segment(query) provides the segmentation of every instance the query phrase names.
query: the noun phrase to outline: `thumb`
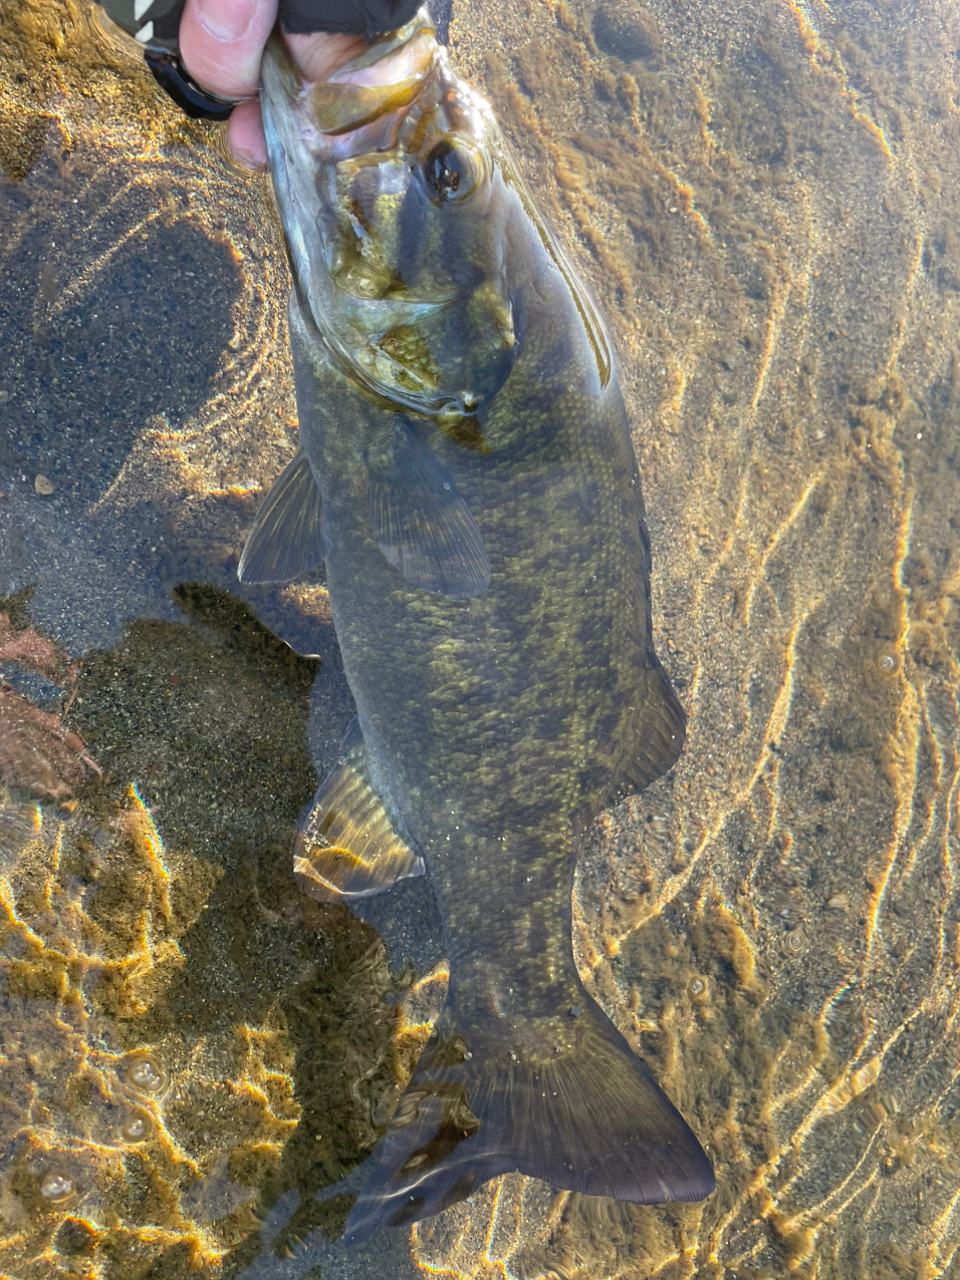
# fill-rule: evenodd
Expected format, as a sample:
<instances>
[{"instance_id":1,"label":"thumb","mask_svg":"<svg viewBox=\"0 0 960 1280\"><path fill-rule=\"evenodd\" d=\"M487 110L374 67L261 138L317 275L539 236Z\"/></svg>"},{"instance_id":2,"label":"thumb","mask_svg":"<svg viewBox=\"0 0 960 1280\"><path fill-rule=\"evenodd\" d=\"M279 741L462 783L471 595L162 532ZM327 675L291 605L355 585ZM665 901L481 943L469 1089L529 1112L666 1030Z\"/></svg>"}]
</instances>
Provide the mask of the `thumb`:
<instances>
[{"instance_id":1,"label":"thumb","mask_svg":"<svg viewBox=\"0 0 960 1280\"><path fill-rule=\"evenodd\" d=\"M180 50L187 70L202 87L221 97L230 98L253 94L258 88L262 50L277 18L277 0L187 0L180 25Z\"/></svg>"}]
</instances>

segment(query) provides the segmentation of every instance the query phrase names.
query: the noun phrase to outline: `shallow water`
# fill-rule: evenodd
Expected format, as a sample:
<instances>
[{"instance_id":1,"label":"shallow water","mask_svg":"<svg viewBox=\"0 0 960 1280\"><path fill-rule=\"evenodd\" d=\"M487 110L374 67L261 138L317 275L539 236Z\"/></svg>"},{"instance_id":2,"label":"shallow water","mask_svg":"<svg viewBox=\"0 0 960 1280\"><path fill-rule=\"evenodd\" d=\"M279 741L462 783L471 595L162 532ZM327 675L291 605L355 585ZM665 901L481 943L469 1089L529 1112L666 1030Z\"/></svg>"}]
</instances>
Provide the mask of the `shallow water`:
<instances>
[{"instance_id":1,"label":"shallow water","mask_svg":"<svg viewBox=\"0 0 960 1280\"><path fill-rule=\"evenodd\" d=\"M372 902L363 919L304 899L289 874L292 828L352 715L320 580L276 593L238 588L235 563L261 494L296 446L282 245L265 188L222 164L212 128L184 123L134 63L95 39L80 7L34 2L0 7L0 254L0 595L21 648L2 665L18 706L66 714L82 750L37 717L17 740L16 770L65 804L9 793L0 812L0 1271L15 1277L346 1276L811 1277L930 1277L960 1274L960 891L957 830L960 459L960 22L953 4L573 4L456 7L450 40L458 62L488 93L543 207L602 306L619 352L649 515L657 644L689 715L689 743L670 776L606 815L585 840L576 894L578 959L585 979L700 1134L717 1168L718 1193L702 1206L639 1208L555 1192L515 1174L438 1218L346 1252L335 1239L351 1202L337 1181L370 1151L441 996L444 971L430 899L421 881Z\"/></svg>"}]
</instances>

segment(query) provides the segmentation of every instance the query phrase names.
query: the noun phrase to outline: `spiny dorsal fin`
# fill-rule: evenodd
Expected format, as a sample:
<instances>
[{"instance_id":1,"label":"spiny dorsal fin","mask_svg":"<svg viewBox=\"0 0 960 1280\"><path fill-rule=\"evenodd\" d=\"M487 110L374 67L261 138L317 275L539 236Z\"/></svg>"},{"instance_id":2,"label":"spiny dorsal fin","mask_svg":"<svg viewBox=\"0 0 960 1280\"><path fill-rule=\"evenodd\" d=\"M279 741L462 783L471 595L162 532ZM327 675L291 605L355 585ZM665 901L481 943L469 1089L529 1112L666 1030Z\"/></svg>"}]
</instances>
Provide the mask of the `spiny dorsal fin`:
<instances>
[{"instance_id":1,"label":"spiny dorsal fin","mask_svg":"<svg viewBox=\"0 0 960 1280\"><path fill-rule=\"evenodd\" d=\"M456 598L469 598L481 595L490 583L490 566L479 529L467 505L438 460L405 422L399 421L387 448L367 456L369 509L372 528L383 555L414 586Z\"/></svg>"},{"instance_id":2,"label":"spiny dorsal fin","mask_svg":"<svg viewBox=\"0 0 960 1280\"><path fill-rule=\"evenodd\" d=\"M245 583L287 582L320 565L324 557L321 536L321 497L307 460L300 449L274 484L261 505L245 545L238 569L238 578Z\"/></svg>"},{"instance_id":3,"label":"spiny dorsal fin","mask_svg":"<svg viewBox=\"0 0 960 1280\"><path fill-rule=\"evenodd\" d=\"M345 737L340 761L319 786L310 815L299 833L294 854L294 873L302 890L322 902L378 893L400 879L423 874L424 863L398 835L381 802L370 785L362 734L356 719Z\"/></svg>"}]
</instances>

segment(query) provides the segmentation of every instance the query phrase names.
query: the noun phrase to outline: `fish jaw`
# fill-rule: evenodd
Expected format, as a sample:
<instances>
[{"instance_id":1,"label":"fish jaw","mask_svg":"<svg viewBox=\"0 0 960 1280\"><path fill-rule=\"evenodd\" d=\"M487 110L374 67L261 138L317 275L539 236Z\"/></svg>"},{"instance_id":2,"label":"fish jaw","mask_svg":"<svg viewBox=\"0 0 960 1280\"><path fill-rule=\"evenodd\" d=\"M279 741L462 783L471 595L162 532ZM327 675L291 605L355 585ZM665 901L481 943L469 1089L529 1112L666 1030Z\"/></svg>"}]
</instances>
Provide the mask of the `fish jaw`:
<instances>
[{"instance_id":1,"label":"fish jaw","mask_svg":"<svg viewBox=\"0 0 960 1280\"><path fill-rule=\"evenodd\" d=\"M404 106L385 110L351 134L325 133L316 122L312 111L313 89L327 86L314 86L300 79L280 39L274 36L265 51L262 70L263 85L261 97L266 140L274 190L284 228L296 292L326 345L350 369L367 382L361 353L367 348L365 329L384 332L392 326L415 322L427 311L445 304L446 299L378 307L372 288L359 293L336 289L335 278L340 252L340 230L337 217L336 165L358 154L385 152L395 146Z\"/></svg>"}]
</instances>

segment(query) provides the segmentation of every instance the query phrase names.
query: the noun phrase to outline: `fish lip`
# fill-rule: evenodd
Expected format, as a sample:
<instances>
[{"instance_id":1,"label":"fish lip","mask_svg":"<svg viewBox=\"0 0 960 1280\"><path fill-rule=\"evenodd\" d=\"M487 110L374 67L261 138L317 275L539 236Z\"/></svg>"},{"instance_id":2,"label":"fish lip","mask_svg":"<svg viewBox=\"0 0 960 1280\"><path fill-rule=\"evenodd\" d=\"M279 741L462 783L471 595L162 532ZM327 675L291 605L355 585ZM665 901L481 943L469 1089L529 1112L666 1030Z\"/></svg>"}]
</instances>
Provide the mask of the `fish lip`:
<instances>
[{"instance_id":1,"label":"fish lip","mask_svg":"<svg viewBox=\"0 0 960 1280\"><path fill-rule=\"evenodd\" d=\"M311 83L308 92L314 122L329 138L352 132L381 116L396 113L404 116L424 92L433 70L446 54L437 43L433 23L425 9L421 9L407 25L374 42L346 63L335 69L326 78Z\"/></svg>"},{"instance_id":2,"label":"fish lip","mask_svg":"<svg viewBox=\"0 0 960 1280\"><path fill-rule=\"evenodd\" d=\"M281 94L301 122L301 138L318 162L325 163L366 153L372 149L363 127L376 119L401 123L430 82L433 70L446 59L446 51L436 43L434 24L423 7L406 26L373 42L358 54L320 79L309 80L299 74L281 37L275 32L267 42L261 66L261 105L265 116L274 109ZM355 136L354 153L338 144L349 136ZM322 138L328 141L327 149L319 145Z\"/></svg>"}]
</instances>

